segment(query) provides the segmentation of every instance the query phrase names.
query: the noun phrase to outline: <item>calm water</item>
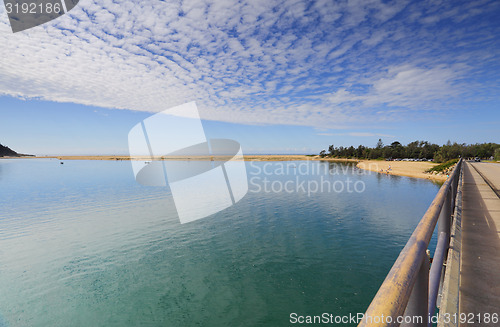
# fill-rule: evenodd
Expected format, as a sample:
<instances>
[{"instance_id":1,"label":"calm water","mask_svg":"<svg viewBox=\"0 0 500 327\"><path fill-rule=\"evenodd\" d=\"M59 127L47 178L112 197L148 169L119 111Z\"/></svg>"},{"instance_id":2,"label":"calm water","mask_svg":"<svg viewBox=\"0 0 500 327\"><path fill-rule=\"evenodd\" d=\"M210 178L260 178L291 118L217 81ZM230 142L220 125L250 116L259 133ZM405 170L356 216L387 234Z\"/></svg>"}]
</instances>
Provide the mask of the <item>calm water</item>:
<instances>
[{"instance_id":1,"label":"calm water","mask_svg":"<svg viewBox=\"0 0 500 327\"><path fill-rule=\"evenodd\" d=\"M331 173L350 166L322 162L248 163L249 193L234 206L204 219L180 225L169 188L144 187L135 182L129 161L67 161L61 166L58 160L41 159L27 160L0 160L0 325L13 326L290 326L289 314L316 315L325 312L342 315L364 311L411 233L440 187L424 180L374 174L361 175L351 168L341 174ZM306 193L298 184L310 182L347 187L347 179L356 184L360 193L327 191ZM274 192L287 181L289 191Z\"/></svg>"}]
</instances>

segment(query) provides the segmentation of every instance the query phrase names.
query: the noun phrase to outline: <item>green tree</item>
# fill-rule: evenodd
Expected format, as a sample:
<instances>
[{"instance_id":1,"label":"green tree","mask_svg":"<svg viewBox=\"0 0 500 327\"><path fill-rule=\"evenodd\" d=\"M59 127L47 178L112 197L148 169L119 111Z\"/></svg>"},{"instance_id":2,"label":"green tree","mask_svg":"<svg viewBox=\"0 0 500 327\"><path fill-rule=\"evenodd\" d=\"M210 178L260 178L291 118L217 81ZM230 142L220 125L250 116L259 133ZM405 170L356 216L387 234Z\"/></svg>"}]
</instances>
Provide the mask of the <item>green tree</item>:
<instances>
[{"instance_id":1,"label":"green tree","mask_svg":"<svg viewBox=\"0 0 500 327\"><path fill-rule=\"evenodd\" d=\"M332 156L333 157L335 153L335 149L333 144L331 145L330 145L328 149L329 155L330 156Z\"/></svg>"},{"instance_id":2,"label":"green tree","mask_svg":"<svg viewBox=\"0 0 500 327\"><path fill-rule=\"evenodd\" d=\"M404 148L400 142L398 141L393 141L389 147L391 151L390 152L390 157L395 158L402 158L404 155Z\"/></svg>"},{"instance_id":3,"label":"green tree","mask_svg":"<svg viewBox=\"0 0 500 327\"><path fill-rule=\"evenodd\" d=\"M494 152L494 158L496 161L500 161L500 147L498 148L496 148Z\"/></svg>"},{"instance_id":4,"label":"green tree","mask_svg":"<svg viewBox=\"0 0 500 327\"><path fill-rule=\"evenodd\" d=\"M384 145L384 144L380 138L379 139L376 146L377 149L382 149Z\"/></svg>"}]
</instances>

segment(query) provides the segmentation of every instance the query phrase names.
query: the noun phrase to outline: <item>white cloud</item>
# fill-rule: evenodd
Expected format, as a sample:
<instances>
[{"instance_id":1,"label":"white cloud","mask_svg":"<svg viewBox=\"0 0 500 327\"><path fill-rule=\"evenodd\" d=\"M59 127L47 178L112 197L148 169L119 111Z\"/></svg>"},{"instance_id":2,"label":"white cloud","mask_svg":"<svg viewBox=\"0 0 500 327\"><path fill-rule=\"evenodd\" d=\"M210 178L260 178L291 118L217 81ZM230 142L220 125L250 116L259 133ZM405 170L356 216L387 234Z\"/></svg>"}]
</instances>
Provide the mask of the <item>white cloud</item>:
<instances>
[{"instance_id":1,"label":"white cloud","mask_svg":"<svg viewBox=\"0 0 500 327\"><path fill-rule=\"evenodd\" d=\"M436 103L440 103L456 96L460 93L460 88L453 84L461 78L464 68L460 66L452 67L436 67L429 69L425 69L407 65L392 67L372 80L363 80L363 84L367 85L368 90L361 94L350 92L345 88L341 88L328 97L328 101L335 105L354 103L364 107L379 107L385 105L391 107L401 107L411 110L423 110L436 107Z\"/></svg>"},{"instance_id":2,"label":"white cloud","mask_svg":"<svg viewBox=\"0 0 500 327\"><path fill-rule=\"evenodd\" d=\"M498 58L498 51L494 54L464 45L456 52L446 52L442 45L448 42L467 41L474 32L467 32L467 40L460 39L460 33L469 30L429 30L433 16L445 21L458 17L462 26L469 16L476 17L492 8L492 2L470 7L466 4L451 9L449 4L427 7L405 2L391 4L377 0L332 2L323 0L313 3L303 0L281 2L272 0L232 1L178 1L82 0L70 13L45 25L15 34L9 33L5 10L0 5L0 94L114 108L156 112L183 103L196 100L205 119L254 124L285 124L321 127L343 127L401 119L407 113L418 109L437 110L446 109L448 100L461 95L464 88L461 79L478 65L474 58L480 57L492 61ZM481 37L483 32L476 30L477 39L490 46L495 39ZM486 25L482 30L489 35L500 28ZM475 11L464 18L467 10ZM411 16L414 25L407 24Z\"/></svg>"}]
</instances>

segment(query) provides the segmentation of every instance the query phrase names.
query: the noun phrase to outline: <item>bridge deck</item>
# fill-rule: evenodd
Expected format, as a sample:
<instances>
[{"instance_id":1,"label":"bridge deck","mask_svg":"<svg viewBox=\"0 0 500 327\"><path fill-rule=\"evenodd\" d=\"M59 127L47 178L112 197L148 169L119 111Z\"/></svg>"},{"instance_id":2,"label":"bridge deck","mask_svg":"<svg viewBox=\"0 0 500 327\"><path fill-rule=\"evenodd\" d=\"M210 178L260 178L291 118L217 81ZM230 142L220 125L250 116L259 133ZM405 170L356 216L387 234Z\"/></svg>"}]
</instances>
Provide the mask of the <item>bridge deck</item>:
<instances>
[{"instance_id":1,"label":"bridge deck","mask_svg":"<svg viewBox=\"0 0 500 327\"><path fill-rule=\"evenodd\" d=\"M462 257L460 279L460 313L474 314L475 323L464 323L459 326L499 326L493 323L487 324L482 321L485 313L495 313L500 314L500 196L500 165L484 163L466 163L464 169L462 231ZM481 317L481 323L477 320Z\"/></svg>"}]
</instances>

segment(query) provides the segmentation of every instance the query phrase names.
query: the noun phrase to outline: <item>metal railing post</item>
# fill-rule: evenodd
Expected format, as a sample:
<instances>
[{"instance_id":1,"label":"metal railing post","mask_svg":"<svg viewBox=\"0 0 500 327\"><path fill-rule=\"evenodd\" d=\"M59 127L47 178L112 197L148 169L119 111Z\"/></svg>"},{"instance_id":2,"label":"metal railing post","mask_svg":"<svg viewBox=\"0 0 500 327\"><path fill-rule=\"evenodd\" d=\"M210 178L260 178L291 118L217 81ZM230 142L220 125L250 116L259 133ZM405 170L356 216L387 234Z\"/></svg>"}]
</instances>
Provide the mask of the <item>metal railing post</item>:
<instances>
[{"instance_id":1,"label":"metal railing post","mask_svg":"<svg viewBox=\"0 0 500 327\"><path fill-rule=\"evenodd\" d=\"M445 233L441 233L438 237L438 240L431 268L429 272L429 297L428 316L430 317L434 316L436 305L438 302L438 294L440 290L441 283L443 275L443 266L446 254L450 245L446 242L447 236ZM430 323L429 326L433 326Z\"/></svg>"},{"instance_id":2,"label":"metal railing post","mask_svg":"<svg viewBox=\"0 0 500 327\"><path fill-rule=\"evenodd\" d=\"M451 194L452 192L451 201L451 214L452 214L455 207L456 198L458 187L458 185L460 177L460 172L457 177L457 175L454 175L454 179L451 184ZM461 170L461 168L462 162L459 162L455 168Z\"/></svg>"},{"instance_id":3,"label":"metal railing post","mask_svg":"<svg viewBox=\"0 0 500 327\"><path fill-rule=\"evenodd\" d=\"M453 188L452 183L448 186L449 188L446 196L439 216L438 223L438 234L445 233L447 236L447 244L449 243L449 239L451 224L451 216L452 208L451 210L452 198Z\"/></svg>"},{"instance_id":4,"label":"metal railing post","mask_svg":"<svg viewBox=\"0 0 500 327\"><path fill-rule=\"evenodd\" d=\"M406 308L404 315L404 322L400 326L408 327L419 326L427 326L428 306L428 296L429 274L430 259L429 257L430 253L428 249L425 256L424 254L421 265Z\"/></svg>"}]
</instances>

